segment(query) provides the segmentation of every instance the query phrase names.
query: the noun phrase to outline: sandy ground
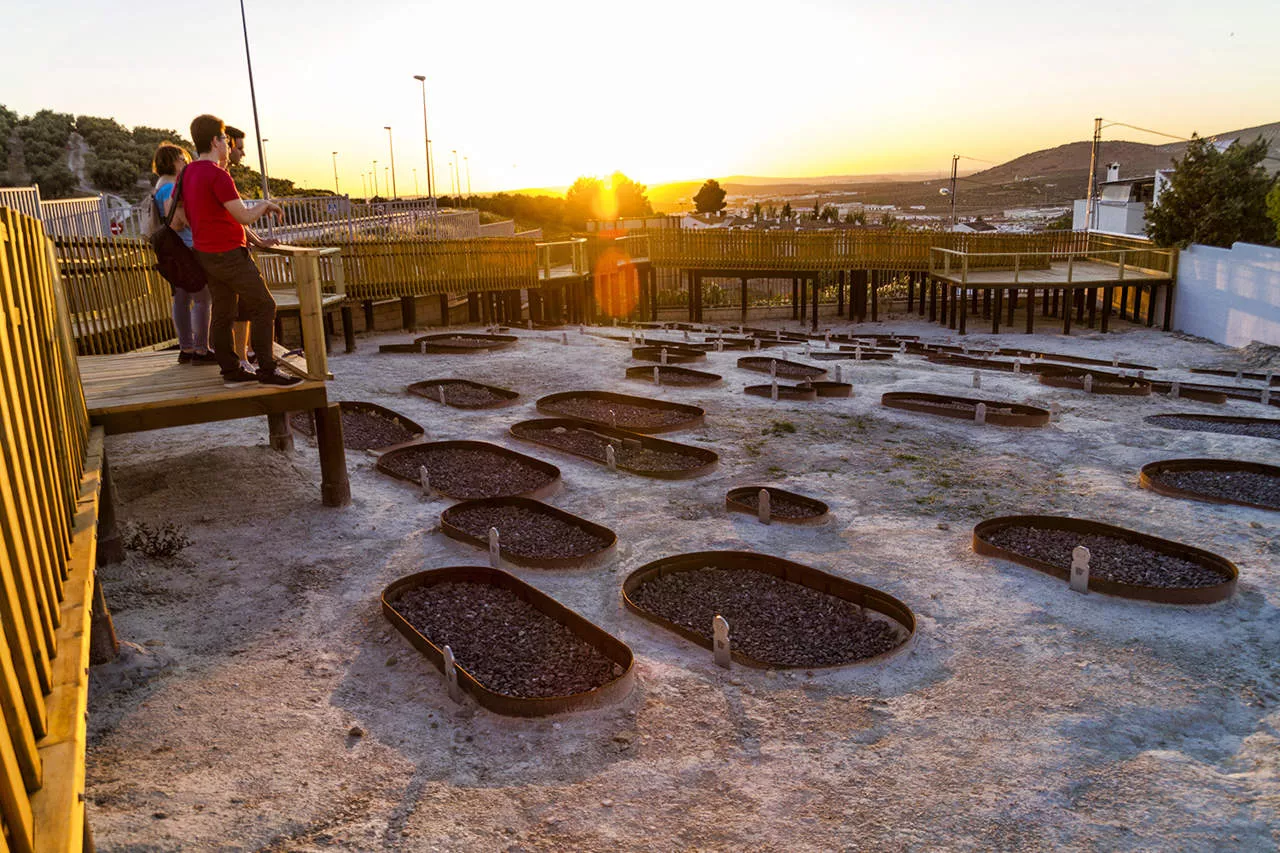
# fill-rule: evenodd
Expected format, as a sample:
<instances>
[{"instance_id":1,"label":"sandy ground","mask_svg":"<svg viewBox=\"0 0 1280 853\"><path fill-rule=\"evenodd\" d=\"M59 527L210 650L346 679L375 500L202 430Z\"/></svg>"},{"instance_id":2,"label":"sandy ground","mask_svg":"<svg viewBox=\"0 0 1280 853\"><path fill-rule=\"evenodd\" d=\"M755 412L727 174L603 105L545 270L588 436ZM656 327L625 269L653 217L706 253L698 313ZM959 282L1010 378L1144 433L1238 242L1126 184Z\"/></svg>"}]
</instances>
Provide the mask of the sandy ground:
<instances>
[{"instance_id":1,"label":"sandy ground","mask_svg":"<svg viewBox=\"0 0 1280 853\"><path fill-rule=\"evenodd\" d=\"M131 556L101 573L124 648L120 660L92 672L88 812L101 850L1124 850L1272 850L1280 837L1280 593L1276 513L1165 498L1137 487L1138 468L1153 459L1206 455L1275 462L1280 442L1150 428L1141 417L1165 411L1274 415L1256 404L1094 397L1042 387L1030 376L983 372L980 395L1064 408L1061 422L1036 431L994 427L881 409L887 389L973 395L972 372L902 356L890 363L841 363L855 398L777 404L740 393L760 376L733 367L739 353L710 354L707 368L726 376L719 389L663 389L622 379L628 348L571 329L566 347L557 333L524 333L517 347L489 356L377 355L377 343L408 340L404 333L361 338L358 354L333 356L333 398L375 401L426 425L429 438L484 438L558 464L565 488L550 502L617 530L620 548L612 565L587 571L512 570L631 645L637 657L636 689L623 702L601 709L533 720L506 718L448 700L442 677L383 620L378 595L391 580L427 567L485 563L486 555L443 537L437 518L446 505L376 472L369 454L348 452L353 504L340 510L320 506L317 452L300 436L294 453L271 452L264 418L108 439L126 521L179 524L195 543L170 561ZM706 652L621 609L620 581L645 562L684 551L745 548L787 557L885 590L915 609L919 631L906 650L878 664L809 672L721 671ZM970 529L979 519L1018 512L1071 514L1110 522L1204 547L1234 560L1241 572L1238 594L1220 605L1183 609L1073 593L1048 575L973 554ZM510 438L505 428L532 415L538 396L571 388L616 390L695 403L707 409L706 426L665 437L715 449L723 460L713 475L677 483L634 477ZM1131 327L1109 335L999 335L1000 344L1149 362L1187 380L1186 365L1235 364L1241 354L1200 341ZM835 520L818 528L765 525L723 509L730 486L771 483L828 501ZM411 381L464 377L519 390L521 405L488 413L453 410L405 393ZM937 326L901 320L858 328L946 338Z\"/></svg>"}]
</instances>

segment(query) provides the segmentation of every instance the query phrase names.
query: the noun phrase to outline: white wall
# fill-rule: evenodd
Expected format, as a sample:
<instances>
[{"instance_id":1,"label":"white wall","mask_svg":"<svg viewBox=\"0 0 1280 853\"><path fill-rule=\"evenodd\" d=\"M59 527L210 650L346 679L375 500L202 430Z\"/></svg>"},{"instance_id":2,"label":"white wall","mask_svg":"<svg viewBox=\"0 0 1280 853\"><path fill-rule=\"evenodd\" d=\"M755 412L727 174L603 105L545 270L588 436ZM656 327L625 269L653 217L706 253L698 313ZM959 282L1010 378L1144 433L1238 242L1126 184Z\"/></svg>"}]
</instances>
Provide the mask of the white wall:
<instances>
[{"instance_id":1,"label":"white wall","mask_svg":"<svg viewBox=\"0 0 1280 853\"><path fill-rule=\"evenodd\" d=\"M1179 255L1174 301L1174 328L1233 347L1246 345L1253 341L1280 346L1280 249L1236 242L1230 250L1193 244Z\"/></svg>"}]
</instances>

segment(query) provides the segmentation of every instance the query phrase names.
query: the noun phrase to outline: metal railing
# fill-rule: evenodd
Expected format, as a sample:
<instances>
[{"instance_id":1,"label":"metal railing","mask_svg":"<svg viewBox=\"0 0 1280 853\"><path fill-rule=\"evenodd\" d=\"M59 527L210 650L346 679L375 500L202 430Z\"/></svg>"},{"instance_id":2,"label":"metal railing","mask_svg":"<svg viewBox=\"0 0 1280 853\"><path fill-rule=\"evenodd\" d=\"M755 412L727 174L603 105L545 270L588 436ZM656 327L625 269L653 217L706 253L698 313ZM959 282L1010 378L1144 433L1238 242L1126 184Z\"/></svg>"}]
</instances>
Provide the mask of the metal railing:
<instances>
[{"instance_id":1,"label":"metal railing","mask_svg":"<svg viewBox=\"0 0 1280 853\"><path fill-rule=\"evenodd\" d=\"M104 211L103 200L100 195L84 198L45 200L40 201L41 215L47 235L54 236L102 237L108 235L109 229L104 220Z\"/></svg>"}]
</instances>

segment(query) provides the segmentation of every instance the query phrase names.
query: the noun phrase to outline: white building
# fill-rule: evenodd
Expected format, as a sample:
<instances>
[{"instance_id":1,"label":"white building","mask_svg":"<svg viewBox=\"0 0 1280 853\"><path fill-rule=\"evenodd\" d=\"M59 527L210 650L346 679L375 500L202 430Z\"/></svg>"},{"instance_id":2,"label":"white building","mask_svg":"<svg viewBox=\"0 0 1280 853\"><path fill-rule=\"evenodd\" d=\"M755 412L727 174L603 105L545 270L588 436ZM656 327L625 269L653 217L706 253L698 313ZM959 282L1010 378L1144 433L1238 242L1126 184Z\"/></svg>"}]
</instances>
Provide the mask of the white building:
<instances>
[{"instance_id":1,"label":"white building","mask_svg":"<svg viewBox=\"0 0 1280 853\"><path fill-rule=\"evenodd\" d=\"M1168 184L1168 176L1172 170L1159 170L1156 174L1126 179L1119 179L1119 163L1113 163L1108 166L1107 180L1099 183L1099 190L1094 202L1093 218L1089 225L1090 230L1119 235L1145 235L1145 214L1147 205L1157 203L1160 193ZM1074 202L1072 230L1083 230L1086 226L1088 201L1081 199Z\"/></svg>"}]
</instances>

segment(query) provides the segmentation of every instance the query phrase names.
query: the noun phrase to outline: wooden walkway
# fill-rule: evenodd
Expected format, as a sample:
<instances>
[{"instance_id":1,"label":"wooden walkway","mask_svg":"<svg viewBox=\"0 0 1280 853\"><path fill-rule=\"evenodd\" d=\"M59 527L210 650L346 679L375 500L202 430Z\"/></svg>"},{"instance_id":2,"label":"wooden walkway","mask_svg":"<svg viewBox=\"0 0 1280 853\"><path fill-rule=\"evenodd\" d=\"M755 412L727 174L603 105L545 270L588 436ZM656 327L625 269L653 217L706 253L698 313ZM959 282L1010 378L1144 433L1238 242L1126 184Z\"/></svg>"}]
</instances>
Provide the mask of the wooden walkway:
<instances>
[{"instance_id":1,"label":"wooden walkway","mask_svg":"<svg viewBox=\"0 0 1280 853\"><path fill-rule=\"evenodd\" d=\"M233 388L224 387L217 365L178 364L174 350L80 357L78 361L90 423L103 427L107 435L120 434L224 420L266 415L273 449L290 450L293 443L288 421L288 413L311 410L315 416L322 472L322 500L326 505L340 506L350 502L340 419L337 404L328 404L326 382L307 378L297 385L283 388L249 383ZM300 356L284 357L285 349L277 343L274 352L283 369L306 376L307 365Z\"/></svg>"},{"instance_id":2,"label":"wooden walkway","mask_svg":"<svg viewBox=\"0 0 1280 853\"><path fill-rule=\"evenodd\" d=\"M954 267L950 274L935 270L934 277L953 284L963 284L971 288L1006 288L1010 287L1059 288L1098 287L1106 285L1119 286L1126 284L1133 286L1144 286L1154 283L1172 281L1170 273L1136 269L1131 266L1125 268L1122 275L1119 265L1103 262L1078 261L1070 265L1065 262L1050 263L1046 269L970 269L965 282L961 271Z\"/></svg>"}]
</instances>

